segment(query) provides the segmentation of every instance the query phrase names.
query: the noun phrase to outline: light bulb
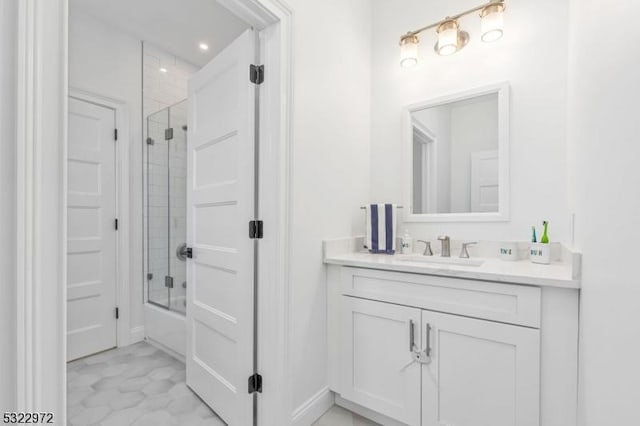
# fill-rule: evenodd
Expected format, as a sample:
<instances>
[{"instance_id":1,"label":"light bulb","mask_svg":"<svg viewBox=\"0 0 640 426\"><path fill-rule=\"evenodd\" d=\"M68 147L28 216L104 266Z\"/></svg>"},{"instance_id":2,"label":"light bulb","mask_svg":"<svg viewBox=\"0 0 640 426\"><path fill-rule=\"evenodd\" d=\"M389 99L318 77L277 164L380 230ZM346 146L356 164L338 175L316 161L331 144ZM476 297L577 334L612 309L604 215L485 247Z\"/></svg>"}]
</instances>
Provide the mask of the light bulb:
<instances>
[{"instance_id":1,"label":"light bulb","mask_svg":"<svg viewBox=\"0 0 640 426\"><path fill-rule=\"evenodd\" d=\"M438 38L437 51L439 55L444 56L450 55L456 52L459 48L458 42L459 38L459 28L458 23L454 20L448 20L439 25L437 29Z\"/></svg>"},{"instance_id":2,"label":"light bulb","mask_svg":"<svg viewBox=\"0 0 640 426\"><path fill-rule=\"evenodd\" d=\"M485 7L481 12L481 38L483 42L492 42L501 38L503 34L503 19L504 5L502 2L496 3Z\"/></svg>"},{"instance_id":3,"label":"light bulb","mask_svg":"<svg viewBox=\"0 0 640 426\"><path fill-rule=\"evenodd\" d=\"M419 40L417 36L408 34L402 37L400 41L400 62L401 66L407 68L412 67L416 65L418 61L418 46Z\"/></svg>"}]
</instances>

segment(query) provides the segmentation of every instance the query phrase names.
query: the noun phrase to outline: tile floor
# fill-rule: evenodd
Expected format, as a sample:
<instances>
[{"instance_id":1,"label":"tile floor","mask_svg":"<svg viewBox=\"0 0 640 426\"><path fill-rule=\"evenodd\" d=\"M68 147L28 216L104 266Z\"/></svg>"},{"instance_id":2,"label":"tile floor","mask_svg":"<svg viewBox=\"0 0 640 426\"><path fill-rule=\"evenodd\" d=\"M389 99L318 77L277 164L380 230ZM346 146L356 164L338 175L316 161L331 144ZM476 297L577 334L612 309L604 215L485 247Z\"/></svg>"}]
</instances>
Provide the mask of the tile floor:
<instances>
[{"instance_id":1,"label":"tile floor","mask_svg":"<svg viewBox=\"0 0 640 426\"><path fill-rule=\"evenodd\" d=\"M141 342L133 345L108 351L68 363L68 424L72 426L102 425L107 426L162 426L167 425L190 426L226 425L185 385L185 365L181 362L145 342ZM317 421L313 426L373 426L378 425L340 407L335 406Z\"/></svg>"},{"instance_id":2,"label":"tile floor","mask_svg":"<svg viewBox=\"0 0 640 426\"><path fill-rule=\"evenodd\" d=\"M330 410L325 413L319 420L315 422L313 426L379 426L378 424L338 406L333 406Z\"/></svg>"},{"instance_id":3,"label":"tile floor","mask_svg":"<svg viewBox=\"0 0 640 426\"><path fill-rule=\"evenodd\" d=\"M186 426L225 425L185 384L185 365L181 362L145 342L141 342L127 347L115 349L69 363L67 368L68 372L68 424L74 426L104 425L109 426L147 425L154 426L173 425Z\"/></svg>"}]
</instances>

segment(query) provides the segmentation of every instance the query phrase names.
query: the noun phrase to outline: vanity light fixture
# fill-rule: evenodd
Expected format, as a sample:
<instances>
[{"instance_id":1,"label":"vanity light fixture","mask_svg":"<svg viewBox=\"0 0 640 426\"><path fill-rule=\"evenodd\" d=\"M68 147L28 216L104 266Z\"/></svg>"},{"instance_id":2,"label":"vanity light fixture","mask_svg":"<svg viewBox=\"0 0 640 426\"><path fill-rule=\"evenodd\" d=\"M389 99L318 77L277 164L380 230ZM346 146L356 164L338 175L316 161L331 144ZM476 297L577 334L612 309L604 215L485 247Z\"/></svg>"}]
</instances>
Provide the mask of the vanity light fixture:
<instances>
[{"instance_id":1,"label":"vanity light fixture","mask_svg":"<svg viewBox=\"0 0 640 426\"><path fill-rule=\"evenodd\" d=\"M462 49L469 41L469 34L465 31L460 29L459 18L480 11L482 33L481 38L483 42L490 42L498 40L503 35L503 13L505 9L505 0L490 0L489 2L449 17L437 22L413 31L409 31L400 38L400 62L402 67L411 67L416 65L418 61L418 52L419 34L435 27L438 39L434 49L440 56L448 56Z\"/></svg>"},{"instance_id":2,"label":"vanity light fixture","mask_svg":"<svg viewBox=\"0 0 640 426\"><path fill-rule=\"evenodd\" d=\"M441 56L448 56L458 51L468 43L469 39L468 33L464 31L460 31L458 22L452 19L441 23L437 28L436 31L438 35L438 40L433 49Z\"/></svg>"},{"instance_id":3,"label":"vanity light fixture","mask_svg":"<svg viewBox=\"0 0 640 426\"><path fill-rule=\"evenodd\" d=\"M495 2L483 8L480 13L481 19L481 39L485 42L492 42L501 38L503 34L503 13L505 8L504 3Z\"/></svg>"},{"instance_id":4,"label":"vanity light fixture","mask_svg":"<svg viewBox=\"0 0 640 426\"><path fill-rule=\"evenodd\" d=\"M401 51L401 66L407 68L412 67L416 65L418 61L418 46L419 40L416 35L407 35L402 37L400 41Z\"/></svg>"}]
</instances>

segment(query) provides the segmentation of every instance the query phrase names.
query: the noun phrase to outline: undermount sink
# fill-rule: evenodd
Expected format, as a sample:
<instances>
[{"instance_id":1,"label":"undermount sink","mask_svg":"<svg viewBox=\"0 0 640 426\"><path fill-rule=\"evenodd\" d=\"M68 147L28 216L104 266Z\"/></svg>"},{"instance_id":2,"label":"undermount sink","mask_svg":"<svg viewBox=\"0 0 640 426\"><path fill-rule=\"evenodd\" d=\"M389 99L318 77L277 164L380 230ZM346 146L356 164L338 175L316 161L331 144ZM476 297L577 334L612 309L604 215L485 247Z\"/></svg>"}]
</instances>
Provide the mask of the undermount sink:
<instances>
[{"instance_id":1,"label":"undermount sink","mask_svg":"<svg viewBox=\"0 0 640 426\"><path fill-rule=\"evenodd\" d=\"M451 257L429 256L421 255L417 254L411 254L409 255L399 255L397 258L398 261L409 262L416 262L432 264L458 265L461 266L472 266L476 267L481 266L484 262L483 260L466 258Z\"/></svg>"}]
</instances>

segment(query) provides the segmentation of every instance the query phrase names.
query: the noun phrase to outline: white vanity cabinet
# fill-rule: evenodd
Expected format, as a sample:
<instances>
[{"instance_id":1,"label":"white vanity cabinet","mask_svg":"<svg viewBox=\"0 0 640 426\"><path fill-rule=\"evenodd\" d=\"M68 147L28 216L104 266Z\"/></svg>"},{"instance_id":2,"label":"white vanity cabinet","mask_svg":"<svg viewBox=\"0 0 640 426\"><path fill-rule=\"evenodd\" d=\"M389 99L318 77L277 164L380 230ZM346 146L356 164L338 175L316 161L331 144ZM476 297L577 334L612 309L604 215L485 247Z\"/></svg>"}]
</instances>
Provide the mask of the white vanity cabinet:
<instances>
[{"instance_id":1,"label":"white vanity cabinet","mask_svg":"<svg viewBox=\"0 0 640 426\"><path fill-rule=\"evenodd\" d=\"M540 349L539 330L422 310L422 331L430 330L431 363L422 365L422 426L539 426L539 373L540 369L539 354Z\"/></svg>"},{"instance_id":2,"label":"white vanity cabinet","mask_svg":"<svg viewBox=\"0 0 640 426\"><path fill-rule=\"evenodd\" d=\"M345 296L342 304L344 327L342 335L342 360L341 369L344 373L343 378L342 397L379 412L409 425L420 425L421 383L421 365L412 362L410 347L411 340L410 329L413 324L415 344L421 346L421 337L419 332L422 310L398 305L377 302Z\"/></svg>"},{"instance_id":3,"label":"white vanity cabinet","mask_svg":"<svg viewBox=\"0 0 640 426\"><path fill-rule=\"evenodd\" d=\"M577 359L571 359L577 339L577 297L577 291L559 289L559 294L546 293L539 287L332 265L328 267L329 308L329 388L336 393L338 403L385 425L440 426L570 426L576 415L561 412L575 408L575 386L571 382L576 376ZM563 360L549 356L553 351L568 351ZM545 332L546 321L554 322L558 330ZM414 352L421 353L421 360L415 361ZM575 338L566 338L575 332Z\"/></svg>"}]
</instances>

